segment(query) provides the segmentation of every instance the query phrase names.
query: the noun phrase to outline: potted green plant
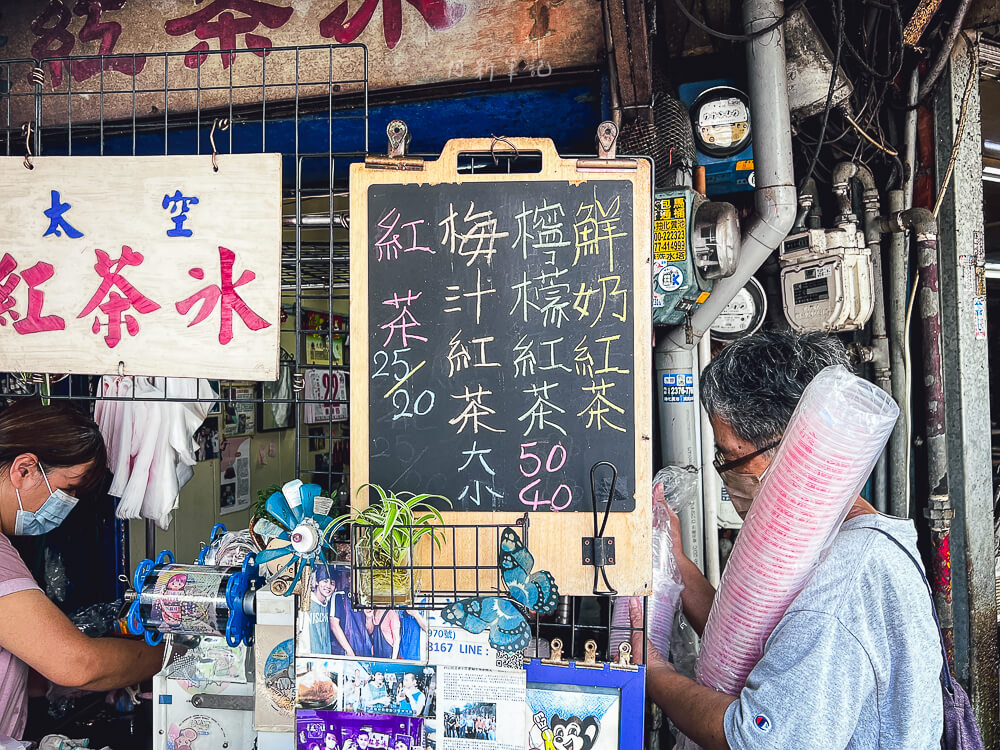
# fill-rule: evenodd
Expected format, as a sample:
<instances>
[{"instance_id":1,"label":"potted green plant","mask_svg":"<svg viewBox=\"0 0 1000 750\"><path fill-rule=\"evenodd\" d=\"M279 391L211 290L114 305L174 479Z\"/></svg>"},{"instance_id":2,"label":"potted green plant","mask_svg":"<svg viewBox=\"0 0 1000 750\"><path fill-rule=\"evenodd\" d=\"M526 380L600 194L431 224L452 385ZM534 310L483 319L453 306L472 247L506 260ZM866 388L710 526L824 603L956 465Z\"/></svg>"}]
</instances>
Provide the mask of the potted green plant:
<instances>
[{"instance_id":1,"label":"potted green plant","mask_svg":"<svg viewBox=\"0 0 1000 750\"><path fill-rule=\"evenodd\" d=\"M410 606L419 583L413 577L414 550L421 540L429 537L439 549L444 535L436 526L443 525L443 518L439 510L426 501L439 499L450 505L450 501L440 495L390 491L376 484L364 484L357 493L370 489L377 497L366 508L349 512L334 519L327 527L326 534L328 538L347 523L353 524L352 551L354 566L357 570L358 596L363 606Z\"/></svg>"}]
</instances>

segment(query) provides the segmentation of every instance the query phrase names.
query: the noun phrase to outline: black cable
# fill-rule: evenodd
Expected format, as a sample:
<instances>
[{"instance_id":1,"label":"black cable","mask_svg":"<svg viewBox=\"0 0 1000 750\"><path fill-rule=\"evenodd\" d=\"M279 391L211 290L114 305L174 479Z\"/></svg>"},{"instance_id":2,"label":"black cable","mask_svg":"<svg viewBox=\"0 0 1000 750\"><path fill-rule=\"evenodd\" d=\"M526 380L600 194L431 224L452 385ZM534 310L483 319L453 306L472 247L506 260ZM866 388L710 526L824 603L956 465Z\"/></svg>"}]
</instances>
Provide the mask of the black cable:
<instances>
[{"instance_id":1,"label":"black cable","mask_svg":"<svg viewBox=\"0 0 1000 750\"><path fill-rule=\"evenodd\" d=\"M900 55L898 63L895 70L891 70L892 62L892 58L891 51L888 55L887 62L890 68L887 72L883 73L879 71L863 57L850 40L849 36L845 35L844 42L848 50L869 76L878 80L894 80L899 73L902 67L902 55ZM903 33L903 28L900 22L899 29L899 36L902 47ZM899 16L898 2L894 5L895 15Z\"/></svg>"},{"instance_id":2,"label":"black cable","mask_svg":"<svg viewBox=\"0 0 1000 750\"><path fill-rule=\"evenodd\" d=\"M770 24L750 34L731 34L719 31L710 27L698 18L684 5L683 0L674 0L676 5L691 23L709 35L725 40L735 42L746 42L767 34L781 26L795 10L805 5L806 0L797 0L789 4L782 16Z\"/></svg>"},{"instance_id":3,"label":"black cable","mask_svg":"<svg viewBox=\"0 0 1000 750\"><path fill-rule=\"evenodd\" d=\"M919 86L917 98L919 104L932 90L950 57L962 27L963 20L972 0L961 0L950 27L948 33L935 61L924 80Z\"/></svg>"},{"instance_id":4,"label":"black cable","mask_svg":"<svg viewBox=\"0 0 1000 750\"><path fill-rule=\"evenodd\" d=\"M843 0L836 0L835 7L838 28L835 55L828 92L824 108L821 130L816 147L814 151L804 178L799 184L799 192L801 192L806 182L812 177L823 146L834 94L836 89L844 36L844 15Z\"/></svg>"}]
</instances>

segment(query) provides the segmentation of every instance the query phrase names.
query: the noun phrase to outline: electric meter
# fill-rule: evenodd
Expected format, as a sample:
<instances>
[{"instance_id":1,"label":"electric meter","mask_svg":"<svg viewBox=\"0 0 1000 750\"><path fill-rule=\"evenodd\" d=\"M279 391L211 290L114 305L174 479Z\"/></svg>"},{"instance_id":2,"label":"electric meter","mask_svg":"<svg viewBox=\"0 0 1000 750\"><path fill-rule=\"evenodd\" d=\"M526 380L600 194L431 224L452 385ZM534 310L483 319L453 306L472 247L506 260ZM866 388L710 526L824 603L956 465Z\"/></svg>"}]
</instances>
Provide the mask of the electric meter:
<instances>
[{"instance_id":1,"label":"electric meter","mask_svg":"<svg viewBox=\"0 0 1000 750\"><path fill-rule=\"evenodd\" d=\"M694 100L690 109L696 142L698 149L713 157L729 157L743 150L750 143L750 117L749 104L746 94L730 86L715 86L704 91Z\"/></svg>"},{"instance_id":2,"label":"electric meter","mask_svg":"<svg viewBox=\"0 0 1000 750\"><path fill-rule=\"evenodd\" d=\"M787 237L779 251L783 305L786 319L795 331L848 331L860 329L868 322L874 309L874 280L871 256L862 233L853 222L846 222L832 230L814 229Z\"/></svg>"},{"instance_id":3,"label":"electric meter","mask_svg":"<svg viewBox=\"0 0 1000 750\"><path fill-rule=\"evenodd\" d=\"M720 314L710 329L712 337L718 340L728 342L756 332L763 324L767 311L766 293L756 277L752 277Z\"/></svg>"},{"instance_id":4,"label":"electric meter","mask_svg":"<svg viewBox=\"0 0 1000 750\"><path fill-rule=\"evenodd\" d=\"M748 96L726 78L681 84L678 88L678 96L689 112L699 165L705 168L706 193L709 197L753 189L755 185L751 119Z\"/></svg>"},{"instance_id":5,"label":"electric meter","mask_svg":"<svg viewBox=\"0 0 1000 750\"><path fill-rule=\"evenodd\" d=\"M732 204L708 201L690 188L680 187L656 191L654 199L654 240L652 292L653 324L658 325L674 325L680 323L710 296L715 280L732 275L738 263L740 235L736 211Z\"/></svg>"}]
</instances>

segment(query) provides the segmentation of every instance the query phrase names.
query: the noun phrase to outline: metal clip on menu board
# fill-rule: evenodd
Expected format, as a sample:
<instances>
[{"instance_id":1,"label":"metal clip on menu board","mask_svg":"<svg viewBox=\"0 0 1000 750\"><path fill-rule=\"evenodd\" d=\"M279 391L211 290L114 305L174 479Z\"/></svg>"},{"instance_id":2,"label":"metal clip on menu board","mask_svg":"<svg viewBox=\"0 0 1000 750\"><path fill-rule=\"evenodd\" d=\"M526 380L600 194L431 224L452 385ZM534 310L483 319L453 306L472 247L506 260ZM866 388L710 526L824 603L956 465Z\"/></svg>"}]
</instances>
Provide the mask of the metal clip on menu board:
<instances>
[{"instance_id":1,"label":"metal clip on menu board","mask_svg":"<svg viewBox=\"0 0 1000 750\"><path fill-rule=\"evenodd\" d=\"M407 149L411 139L411 135L406 124L402 120L394 119L387 125L388 148L386 156L369 156L364 160L367 168L409 171L420 171L424 169L424 159L406 156Z\"/></svg>"},{"instance_id":2,"label":"metal clip on menu board","mask_svg":"<svg viewBox=\"0 0 1000 750\"><path fill-rule=\"evenodd\" d=\"M598 126L597 133L598 158L577 159L576 163L577 169L583 171L618 170L635 170L637 163L635 159L621 158L616 157L616 149L619 132L618 127L611 121L604 121Z\"/></svg>"},{"instance_id":3,"label":"metal clip on menu board","mask_svg":"<svg viewBox=\"0 0 1000 750\"><path fill-rule=\"evenodd\" d=\"M553 638L550 643L550 654L549 658L542 658L541 663L546 665L563 666L568 666L568 662L563 657L563 641L559 638Z\"/></svg>"},{"instance_id":4,"label":"metal clip on menu board","mask_svg":"<svg viewBox=\"0 0 1000 750\"><path fill-rule=\"evenodd\" d=\"M618 592L611 586L604 567L615 564L614 537L604 537L615 493L618 473L616 466L608 461L601 461L593 465L590 473L592 498L594 536L582 538L582 551L583 565L594 565L594 577L593 594L599 596L614 595ZM602 523L598 530L598 514L597 485L595 479L596 470L603 465L611 469L611 482ZM603 580L606 590L599 590L598 574Z\"/></svg>"},{"instance_id":5,"label":"metal clip on menu board","mask_svg":"<svg viewBox=\"0 0 1000 750\"><path fill-rule=\"evenodd\" d=\"M638 666L631 663L632 655L632 651L631 644L627 641L623 641L618 648L619 653L617 662L611 662L610 667L613 670L638 671Z\"/></svg>"},{"instance_id":6,"label":"metal clip on menu board","mask_svg":"<svg viewBox=\"0 0 1000 750\"><path fill-rule=\"evenodd\" d=\"M577 660L575 663L577 668L592 669L598 669L603 670L604 666L603 662L597 662L597 643L592 639L585 641L584 647L585 655L583 660Z\"/></svg>"}]
</instances>

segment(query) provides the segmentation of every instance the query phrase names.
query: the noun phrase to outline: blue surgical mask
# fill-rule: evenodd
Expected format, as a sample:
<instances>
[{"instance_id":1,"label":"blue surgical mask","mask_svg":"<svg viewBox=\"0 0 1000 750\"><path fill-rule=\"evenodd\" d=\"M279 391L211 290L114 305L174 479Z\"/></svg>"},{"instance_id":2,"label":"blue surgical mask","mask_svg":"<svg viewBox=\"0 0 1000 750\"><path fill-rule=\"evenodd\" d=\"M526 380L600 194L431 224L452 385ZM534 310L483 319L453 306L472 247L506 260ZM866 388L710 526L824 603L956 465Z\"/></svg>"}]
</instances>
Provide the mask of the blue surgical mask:
<instances>
[{"instance_id":1,"label":"blue surgical mask","mask_svg":"<svg viewBox=\"0 0 1000 750\"><path fill-rule=\"evenodd\" d=\"M36 512L28 512L23 509L19 491L15 488L19 509L16 515L15 524L15 535L40 535L53 530L61 524L79 501L62 490L52 490L41 464L38 465L50 494L48 498Z\"/></svg>"}]
</instances>

